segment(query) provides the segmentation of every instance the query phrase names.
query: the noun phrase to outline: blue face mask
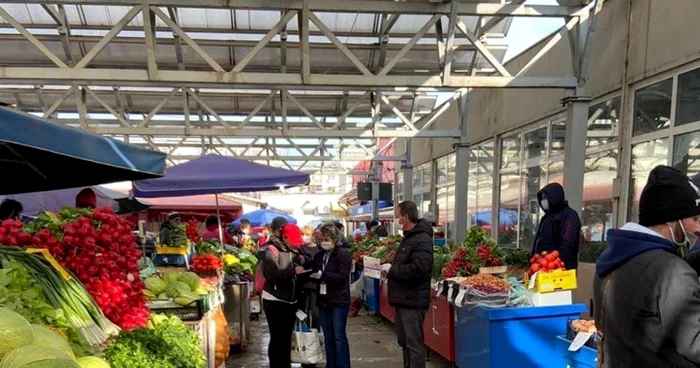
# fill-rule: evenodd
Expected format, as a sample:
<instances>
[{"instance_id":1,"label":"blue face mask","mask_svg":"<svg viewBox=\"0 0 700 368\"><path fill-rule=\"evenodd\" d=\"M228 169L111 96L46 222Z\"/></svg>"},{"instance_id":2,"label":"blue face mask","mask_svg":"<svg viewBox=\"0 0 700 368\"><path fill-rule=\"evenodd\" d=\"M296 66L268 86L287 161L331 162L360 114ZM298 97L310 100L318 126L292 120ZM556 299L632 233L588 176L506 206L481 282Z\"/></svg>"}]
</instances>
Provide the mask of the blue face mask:
<instances>
[{"instance_id":1,"label":"blue face mask","mask_svg":"<svg viewBox=\"0 0 700 368\"><path fill-rule=\"evenodd\" d=\"M543 198L540 203L542 208L546 211L549 210L549 205L548 200L547 198Z\"/></svg>"}]
</instances>

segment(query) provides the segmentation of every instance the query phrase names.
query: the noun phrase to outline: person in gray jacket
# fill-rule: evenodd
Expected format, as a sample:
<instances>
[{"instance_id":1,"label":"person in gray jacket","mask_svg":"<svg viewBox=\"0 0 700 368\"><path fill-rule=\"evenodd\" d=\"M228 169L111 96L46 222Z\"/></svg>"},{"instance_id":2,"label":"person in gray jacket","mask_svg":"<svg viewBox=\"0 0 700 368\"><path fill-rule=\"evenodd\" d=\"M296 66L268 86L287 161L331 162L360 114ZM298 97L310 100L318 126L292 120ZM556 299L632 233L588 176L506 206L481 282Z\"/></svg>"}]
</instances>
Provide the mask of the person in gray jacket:
<instances>
[{"instance_id":1,"label":"person in gray jacket","mask_svg":"<svg viewBox=\"0 0 700 368\"><path fill-rule=\"evenodd\" d=\"M607 368L675 367L700 367L700 284L697 273L683 258L685 251L695 243L696 235L700 230L700 190L682 171L666 166L657 166L650 173L639 202L639 223L628 223L620 229L612 229L608 231L609 246L600 256L596 264L596 276L594 280L594 315L600 338L598 364Z\"/></svg>"}]
</instances>

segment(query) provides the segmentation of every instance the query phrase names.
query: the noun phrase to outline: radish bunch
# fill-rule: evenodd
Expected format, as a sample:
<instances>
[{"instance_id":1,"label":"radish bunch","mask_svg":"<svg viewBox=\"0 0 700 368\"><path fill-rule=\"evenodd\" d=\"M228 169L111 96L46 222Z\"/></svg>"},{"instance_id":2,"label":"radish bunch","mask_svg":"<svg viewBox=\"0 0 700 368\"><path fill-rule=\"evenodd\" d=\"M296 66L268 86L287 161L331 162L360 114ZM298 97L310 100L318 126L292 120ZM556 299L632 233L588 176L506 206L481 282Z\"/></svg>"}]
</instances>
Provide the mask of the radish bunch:
<instances>
[{"instance_id":1,"label":"radish bunch","mask_svg":"<svg viewBox=\"0 0 700 368\"><path fill-rule=\"evenodd\" d=\"M110 207L93 210L91 217L81 216L62 224L61 229L55 238L61 240L56 244L51 240L53 236L41 229L34 238L44 241L40 246L48 249L57 261L76 275L93 297L108 319L123 329L129 329L145 326L149 312L145 305L146 301L143 291L143 284L140 279L137 263L142 253L137 249L136 240L127 221L114 214Z\"/></svg>"}]
</instances>

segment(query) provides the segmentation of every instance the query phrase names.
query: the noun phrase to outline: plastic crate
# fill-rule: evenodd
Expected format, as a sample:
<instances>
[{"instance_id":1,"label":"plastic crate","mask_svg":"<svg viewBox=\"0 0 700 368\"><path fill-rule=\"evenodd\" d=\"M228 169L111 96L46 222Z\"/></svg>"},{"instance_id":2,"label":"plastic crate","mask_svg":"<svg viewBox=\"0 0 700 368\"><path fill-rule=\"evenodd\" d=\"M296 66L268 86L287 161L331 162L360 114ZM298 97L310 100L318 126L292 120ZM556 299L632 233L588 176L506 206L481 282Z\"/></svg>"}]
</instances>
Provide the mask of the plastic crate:
<instances>
[{"instance_id":1,"label":"plastic crate","mask_svg":"<svg viewBox=\"0 0 700 368\"><path fill-rule=\"evenodd\" d=\"M566 339L573 341L576 336L578 333L573 328L571 324L575 319L571 319L567 321L567 330ZM583 345L585 346L593 349L597 349L599 340L598 334L593 334L589 340Z\"/></svg>"},{"instance_id":2,"label":"plastic crate","mask_svg":"<svg viewBox=\"0 0 700 368\"><path fill-rule=\"evenodd\" d=\"M167 301L163 302L159 301L155 301L147 305L152 312L177 317L183 321L200 321L205 313L203 300L199 299L186 306L180 306L173 302Z\"/></svg>"},{"instance_id":3,"label":"plastic crate","mask_svg":"<svg viewBox=\"0 0 700 368\"><path fill-rule=\"evenodd\" d=\"M557 336L555 342L555 350L564 358L565 367L570 368L597 368L597 350L584 346L577 351L573 352L568 350L569 346L571 345L572 341L562 336Z\"/></svg>"}]
</instances>

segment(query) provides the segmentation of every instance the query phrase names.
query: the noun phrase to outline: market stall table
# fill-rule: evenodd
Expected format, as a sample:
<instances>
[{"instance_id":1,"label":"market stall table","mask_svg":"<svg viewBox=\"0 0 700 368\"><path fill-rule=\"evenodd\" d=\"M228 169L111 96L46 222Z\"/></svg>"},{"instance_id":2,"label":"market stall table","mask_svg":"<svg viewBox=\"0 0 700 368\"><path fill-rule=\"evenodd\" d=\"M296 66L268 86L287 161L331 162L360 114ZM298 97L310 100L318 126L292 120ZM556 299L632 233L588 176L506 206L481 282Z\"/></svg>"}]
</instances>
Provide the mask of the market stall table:
<instances>
[{"instance_id":1,"label":"market stall table","mask_svg":"<svg viewBox=\"0 0 700 368\"><path fill-rule=\"evenodd\" d=\"M455 345L454 322L454 311L453 306L449 304L445 296L439 296L435 290L431 290L431 304L428 311L423 325L425 345L444 358L451 362L455 362Z\"/></svg>"},{"instance_id":2,"label":"market stall table","mask_svg":"<svg viewBox=\"0 0 700 368\"><path fill-rule=\"evenodd\" d=\"M364 284L363 293L363 301L365 306L371 311L375 313L380 313L380 280L376 278L373 278L365 276L363 279Z\"/></svg>"},{"instance_id":3,"label":"market stall table","mask_svg":"<svg viewBox=\"0 0 700 368\"><path fill-rule=\"evenodd\" d=\"M379 308L380 315L389 321L395 324L395 309L390 306L388 299L388 282L385 280L381 280L380 283Z\"/></svg>"},{"instance_id":4,"label":"market stall table","mask_svg":"<svg viewBox=\"0 0 700 368\"><path fill-rule=\"evenodd\" d=\"M455 341L455 364L459 367L499 368L504 367L532 368L549 367L566 367L567 359L558 352L556 336L566 335L568 319L579 319L581 313L587 312L587 307L582 304L560 306L509 308L455 308L456 318L454 329Z\"/></svg>"}]
</instances>

